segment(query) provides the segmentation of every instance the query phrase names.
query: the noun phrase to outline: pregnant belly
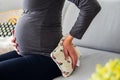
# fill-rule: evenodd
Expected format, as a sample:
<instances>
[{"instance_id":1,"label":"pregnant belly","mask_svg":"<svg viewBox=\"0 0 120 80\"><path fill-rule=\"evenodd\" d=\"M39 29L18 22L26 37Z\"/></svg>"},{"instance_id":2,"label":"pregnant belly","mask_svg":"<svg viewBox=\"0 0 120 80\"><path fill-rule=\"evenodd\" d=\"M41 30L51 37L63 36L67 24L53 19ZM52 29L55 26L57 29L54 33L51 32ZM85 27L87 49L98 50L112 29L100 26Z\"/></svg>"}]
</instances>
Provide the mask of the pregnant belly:
<instances>
[{"instance_id":1,"label":"pregnant belly","mask_svg":"<svg viewBox=\"0 0 120 80\"><path fill-rule=\"evenodd\" d=\"M33 22L32 24L30 21L23 18L19 20L16 26L15 30L15 34L16 40L18 44L18 48L20 52L20 54L40 54L41 52L46 53L50 53L57 45L59 41L62 36L62 33L60 29L59 31L43 29L41 31L41 27L39 23L39 25Z\"/></svg>"}]
</instances>

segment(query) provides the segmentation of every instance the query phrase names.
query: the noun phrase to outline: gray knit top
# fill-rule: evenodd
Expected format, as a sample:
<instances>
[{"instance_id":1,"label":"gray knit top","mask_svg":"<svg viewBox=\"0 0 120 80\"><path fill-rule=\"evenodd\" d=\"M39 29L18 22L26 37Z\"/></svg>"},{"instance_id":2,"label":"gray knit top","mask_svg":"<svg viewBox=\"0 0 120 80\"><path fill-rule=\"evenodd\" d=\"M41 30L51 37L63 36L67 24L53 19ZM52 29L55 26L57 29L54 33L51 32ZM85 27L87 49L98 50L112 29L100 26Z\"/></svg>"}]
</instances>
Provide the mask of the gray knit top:
<instances>
[{"instance_id":1,"label":"gray knit top","mask_svg":"<svg viewBox=\"0 0 120 80\"><path fill-rule=\"evenodd\" d=\"M61 18L62 13L62 9L64 5L65 0L23 0L23 13L19 19L16 26L15 30L15 34L16 40L18 44L18 48L20 52L21 55L30 54L39 54L48 55L49 57L50 52L56 47L59 41L62 36ZM100 10L101 8L99 4L96 0L68 0L70 1L76 5L80 10L80 12L76 22L75 23L70 32L71 35L76 38L81 39L83 35L87 29L93 19Z\"/></svg>"}]
</instances>

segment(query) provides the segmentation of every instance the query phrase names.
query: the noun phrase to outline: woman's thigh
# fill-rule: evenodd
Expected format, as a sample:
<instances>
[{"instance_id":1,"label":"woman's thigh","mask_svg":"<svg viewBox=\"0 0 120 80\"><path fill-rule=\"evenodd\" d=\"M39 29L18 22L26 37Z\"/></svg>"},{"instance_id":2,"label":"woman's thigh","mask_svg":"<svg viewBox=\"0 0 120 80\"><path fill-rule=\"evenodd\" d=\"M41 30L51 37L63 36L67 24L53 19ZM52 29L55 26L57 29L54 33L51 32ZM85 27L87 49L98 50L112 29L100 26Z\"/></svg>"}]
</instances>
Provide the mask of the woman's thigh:
<instances>
[{"instance_id":1,"label":"woman's thigh","mask_svg":"<svg viewBox=\"0 0 120 80\"><path fill-rule=\"evenodd\" d=\"M18 55L16 51L11 51L6 53L5 53L1 55L0 56L0 62L6 60L13 58L21 57L22 56Z\"/></svg>"},{"instance_id":2,"label":"woman's thigh","mask_svg":"<svg viewBox=\"0 0 120 80\"><path fill-rule=\"evenodd\" d=\"M7 79L11 80L9 79L13 80L11 79L18 80L16 79L27 80L52 80L52 79L61 75L61 73L56 64L48 57L40 55L26 55L26 56L15 58L0 62L0 78L3 78L3 80L9 80Z\"/></svg>"}]
</instances>

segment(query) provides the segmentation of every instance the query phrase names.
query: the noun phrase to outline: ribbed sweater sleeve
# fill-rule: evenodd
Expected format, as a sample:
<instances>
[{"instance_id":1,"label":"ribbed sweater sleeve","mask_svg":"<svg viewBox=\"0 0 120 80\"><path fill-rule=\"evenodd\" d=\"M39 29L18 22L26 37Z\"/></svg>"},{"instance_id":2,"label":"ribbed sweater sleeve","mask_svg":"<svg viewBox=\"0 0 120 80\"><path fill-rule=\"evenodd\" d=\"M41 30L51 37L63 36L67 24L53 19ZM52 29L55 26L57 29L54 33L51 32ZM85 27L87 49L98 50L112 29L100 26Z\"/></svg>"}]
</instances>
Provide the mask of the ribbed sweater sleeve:
<instances>
[{"instance_id":1,"label":"ribbed sweater sleeve","mask_svg":"<svg viewBox=\"0 0 120 80\"><path fill-rule=\"evenodd\" d=\"M94 18L98 13L101 9L101 7L97 0L67 0L70 1L76 5L80 10L79 15L77 18L76 22L75 23L70 31L70 36L71 34L74 38L81 39L87 29Z\"/></svg>"}]
</instances>

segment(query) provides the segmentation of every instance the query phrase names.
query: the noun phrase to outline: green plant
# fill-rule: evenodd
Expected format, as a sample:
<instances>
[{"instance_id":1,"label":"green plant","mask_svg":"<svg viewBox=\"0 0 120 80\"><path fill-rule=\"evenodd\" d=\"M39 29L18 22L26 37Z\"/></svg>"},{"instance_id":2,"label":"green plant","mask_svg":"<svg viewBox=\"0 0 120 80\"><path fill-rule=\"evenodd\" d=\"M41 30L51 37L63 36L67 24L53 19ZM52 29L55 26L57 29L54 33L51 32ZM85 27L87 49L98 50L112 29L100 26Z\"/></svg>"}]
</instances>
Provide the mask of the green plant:
<instances>
[{"instance_id":1,"label":"green plant","mask_svg":"<svg viewBox=\"0 0 120 80\"><path fill-rule=\"evenodd\" d=\"M120 59L116 59L112 60L108 60L110 61L106 63L105 66L101 66L100 64L97 65L96 70L92 75L90 79L88 80L120 80Z\"/></svg>"}]
</instances>

